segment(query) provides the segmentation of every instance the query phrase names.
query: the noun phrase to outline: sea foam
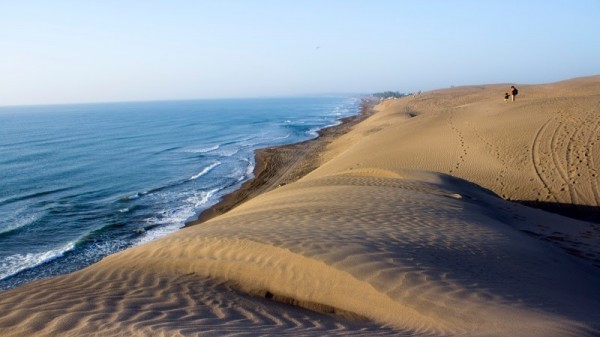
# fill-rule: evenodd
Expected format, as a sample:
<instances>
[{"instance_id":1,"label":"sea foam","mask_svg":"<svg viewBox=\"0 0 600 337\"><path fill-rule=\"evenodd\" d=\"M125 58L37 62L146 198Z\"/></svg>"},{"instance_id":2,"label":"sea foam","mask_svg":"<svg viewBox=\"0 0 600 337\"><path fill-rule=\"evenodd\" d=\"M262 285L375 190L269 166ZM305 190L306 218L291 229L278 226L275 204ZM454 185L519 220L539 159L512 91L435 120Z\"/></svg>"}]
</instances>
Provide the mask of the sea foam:
<instances>
[{"instance_id":1,"label":"sea foam","mask_svg":"<svg viewBox=\"0 0 600 337\"><path fill-rule=\"evenodd\" d=\"M61 247L44 252L21 254L16 254L8 256L1 261L0 262L0 280L16 274L26 269L32 268L52 260L61 256L66 252L74 248L76 242L72 241Z\"/></svg>"},{"instance_id":2,"label":"sea foam","mask_svg":"<svg viewBox=\"0 0 600 337\"><path fill-rule=\"evenodd\" d=\"M190 178L190 180L194 180L202 176L203 176L209 172L214 168L222 164L221 163L220 161L217 161L204 168L202 171L195 175Z\"/></svg>"}]
</instances>

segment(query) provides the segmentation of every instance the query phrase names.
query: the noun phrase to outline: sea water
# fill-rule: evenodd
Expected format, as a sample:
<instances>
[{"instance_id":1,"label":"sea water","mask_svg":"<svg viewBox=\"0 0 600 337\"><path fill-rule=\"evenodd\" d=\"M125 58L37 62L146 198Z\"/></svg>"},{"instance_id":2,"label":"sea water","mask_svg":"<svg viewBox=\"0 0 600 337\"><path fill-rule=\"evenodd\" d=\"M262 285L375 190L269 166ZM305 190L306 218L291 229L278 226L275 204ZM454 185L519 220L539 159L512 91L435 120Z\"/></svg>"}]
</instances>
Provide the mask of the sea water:
<instances>
[{"instance_id":1,"label":"sea water","mask_svg":"<svg viewBox=\"0 0 600 337\"><path fill-rule=\"evenodd\" d=\"M359 113L359 98L339 97L173 101L11 107L0 107L0 291L34 280L75 271L91 264L110 254L163 236L178 229L252 177L255 149L298 142L316 137L319 129L339 123L339 119Z\"/></svg>"}]
</instances>

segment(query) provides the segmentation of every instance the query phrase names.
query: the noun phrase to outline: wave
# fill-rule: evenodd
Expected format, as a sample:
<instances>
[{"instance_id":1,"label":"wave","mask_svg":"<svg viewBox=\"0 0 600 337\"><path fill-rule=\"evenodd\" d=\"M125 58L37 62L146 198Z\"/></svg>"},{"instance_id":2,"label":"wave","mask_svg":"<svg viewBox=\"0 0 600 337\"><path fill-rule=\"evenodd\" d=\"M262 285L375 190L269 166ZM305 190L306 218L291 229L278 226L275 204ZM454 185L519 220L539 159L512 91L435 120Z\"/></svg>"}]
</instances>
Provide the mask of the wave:
<instances>
[{"instance_id":1,"label":"wave","mask_svg":"<svg viewBox=\"0 0 600 337\"><path fill-rule=\"evenodd\" d=\"M187 221L195 215L200 207L207 206L215 194L224 188L220 187L207 191L203 191L185 199L185 204L175 208L164 210L156 215L145 219L147 226L139 229L143 235L133 244L136 245L152 241L156 239L167 235L183 227Z\"/></svg>"},{"instance_id":2,"label":"wave","mask_svg":"<svg viewBox=\"0 0 600 337\"><path fill-rule=\"evenodd\" d=\"M345 107L339 106L337 107L335 107L332 112L332 115L337 116L344 116L349 114L353 112L351 110L349 107Z\"/></svg>"},{"instance_id":3,"label":"wave","mask_svg":"<svg viewBox=\"0 0 600 337\"><path fill-rule=\"evenodd\" d=\"M289 134L287 134L284 136L276 137L271 140L275 141L282 140L284 139L287 139L292 135L288 133Z\"/></svg>"},{"instance_id":4,"label":"wave","mask_svg":"<svg viewBox=\"0 0 600 337\"><path fill-rule=\"evenodd\" d=\"M242 157L237 159L238 164L226 175L222 177L230 182L223 180L223 189L228 188L252 176L255 168L255 164L251 157Z\"/></svg>"},{"instance_id":5,"label":"wave","mask_svg":"<svg viewBox=\"0 0 600 337\"><path fill-rule=\"evenodd\" d=\"M177 150L181 148L180 146L175 146L173 147L172 147L160 150L160 151L155 152L155 154L160 154L173 151Z\"/></svg>"},{"instance_id":6,"label":"wave","mask_svg":"<svg viewBox=\"0 0 600 337\"><path fill-rule=\"evenodd\" d=\"M229 157L233 156L239 152L242 147L245 147L240 143L247 140L241 140L238 142L229 142L212 146L210 147L195 149L189 149L184 152L198 154L200 158L205 156L205 155L225 157Z\"/></svg>"},{"instance_id":7,"label":"wave","mask_svg":"<svg viewBox=\"0 0 600 337\"><path fill-rule=\"evenodd\" d=\"M312 128L306 131L306 134L312 137L318 137L319 135L319 133L318 132L324 128L319 127L317 128Z\"/></svg>"},{"instance_id":8,"label":"wave","mask_svg":"<svg viewBox=\"0 0 600 337\"><path fill-rule=\"evenodd\" d=\"M65 187L63 188L58 188L47 190L32 193L23 195L19 195L10 197L3 199L0 200L0 205L2 204L6 204L14 202L22 201L30 199L34 199L53 194L58 193L64 192L72 189L74 187Z\"/></svg>"},{"instance_id":9,"label":"wave","mask_svg":"<svg viewBox=\"0 0 600 337\"><path fill-rule=\"evenodd\" d=\"M200 177L206 174L212 170L214 168L222 164L220 163L222 162L217 161L204 168L202 171L195 175L190 178L189 180L195 180Z\"/></svg>"},{"instance_id":10,"label":"wave","mask_svg":"<svg viewBox=\"0 0 600 337\"><path fill-rule=\"evenodd\" d=\"M233 148L226 148L222 149L219 151L215 152L216 155L223 157L231 157L235 155L240 152L241 148L242 147L237 148Z\"/></svg>"},{"instance_id":11,"label":"wave","mask_svg":"<svg viewBox=\"0 0 600 337\"><path fill-rule=\"evenodd\" d=\"M144 195L148 194L149 192L150 191L146 191L142 192L137 192L130 195L127 195L120 198L121 201L128 201L137 199Z\"/></svg>"},{"instance_id":12,"label":"wave","mask_svg":"<svg viewBox=\"0 0 600 337\"><path fill-rule=\"evenodd\" d=\"M0 223L0 235L6 234L30 225L34 223L41 218L41 213L32 213L26 214L27 209L21 209L16 211L13 215L9 215L7 219L3 219L3 221L6 225Z\"/></svg>"},{"instance_id":13,"label":"wave","mask_svg":"<svg viewBox=\"0 0 600 337\"><path fill-rule=\"evenodd\" d=\"M178 223L182 224L192 216L193 216L198 208L207 204L212 196L224 188L225 187L217 187L207 191L202 191L199 193L194 192L186 198L181 198L183 202L183 205L163 210L159 212L154 216L144 219L144 220L148 226L153 227L169 224Z\"/></svg>"},{"instance_id":14,"label":"wave","mask_svg":"<svg viewBox=\"0 0 600 337\"><path fill-rule=\"evenodd\" d=\"M253 161L247 158L244 158L243 161L247 162L247 164L246 169L244 174L240 179L240 181L249 177L253 174L255 167L255 165Z\"/></svg>"},{"instance_id":15,"label":"wave","mask_svg":"<svg viewBox=\"0 0 600 337\"><path fill-rule=\"evenodd\" d=\"M119 201L126 203L149 195L156 195L156 193L164 191L187 183L198 179L205 175L218 166L223 163L219 161L215 161L209 165L204 168L198 173L186 179L182 179L168 183L164 185L149 189L144 191L131 193L123 196L119 198ZM127 208L122 208L119 211L124 214L130 210Z\"/></svg>"},{"instance_id":16,"label":"wave","mask_svg":"<svg viewBox=\"0 0 600 337\"><path fill-rule=\"evenodd\" d=\"M213 146L205 148L193 149L188 150L185 152L194 153L206 153L214 151L220 148L220 145L218 144Z\"/></svg>"},{"instance_id":17,"label":"wave","mask_svg":"<svg viewBox=\"0 0 600 337\"><path fill-rule=\"evenodd\" d=\"M201 191L201 196L199 200L194 203L195 207L198 208L198 207L206 205L209 201L211 197L217 193L219 191L223 189L221 188L216 188L208 191L202 192Z\"/></svg>"},{"instance_id":18,"label":"wave","mask_svg":"<svg viewBox=\"0 0 600 337\"><path fill-rule=\"evenodd\" d=\"M14 275L24 270L36 267L47 262L62 256L66 252L74 249L76 245L76 241L71 241L62 247L44 252L37 253L17 254L11 255L0 261L0 280L1 280Z\"/></svg>"}]
</instances>

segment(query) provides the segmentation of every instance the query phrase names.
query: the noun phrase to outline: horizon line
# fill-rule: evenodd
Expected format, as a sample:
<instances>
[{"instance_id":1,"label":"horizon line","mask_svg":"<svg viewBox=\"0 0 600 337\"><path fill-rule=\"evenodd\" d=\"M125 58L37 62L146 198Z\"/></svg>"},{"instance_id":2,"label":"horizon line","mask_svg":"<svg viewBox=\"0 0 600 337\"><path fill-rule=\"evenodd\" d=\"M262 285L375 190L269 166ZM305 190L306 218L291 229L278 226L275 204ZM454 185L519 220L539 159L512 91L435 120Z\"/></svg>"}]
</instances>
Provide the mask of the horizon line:
<instances>
[{"instance_id":1,"label":"horizon line","mask_svg":"<svg viewBox=\"0 0 600 337\"><path fill-rule=\"evenodd\" d=\"M365 96L373 94L371 93L313 93L309 94L284 95L262 96L241 96L202 98L175 98L153 99L138 99L116 100L112 101L108 100L104 101L75 101L67 102L45 103L28 103L6 104L0 104L0 108L34 107L45 106L81 105L104 104L115 104L155 102L194 101L225 100L263 99L275 99L313 97L342 96Z\"/></svg>"}]
</instances>

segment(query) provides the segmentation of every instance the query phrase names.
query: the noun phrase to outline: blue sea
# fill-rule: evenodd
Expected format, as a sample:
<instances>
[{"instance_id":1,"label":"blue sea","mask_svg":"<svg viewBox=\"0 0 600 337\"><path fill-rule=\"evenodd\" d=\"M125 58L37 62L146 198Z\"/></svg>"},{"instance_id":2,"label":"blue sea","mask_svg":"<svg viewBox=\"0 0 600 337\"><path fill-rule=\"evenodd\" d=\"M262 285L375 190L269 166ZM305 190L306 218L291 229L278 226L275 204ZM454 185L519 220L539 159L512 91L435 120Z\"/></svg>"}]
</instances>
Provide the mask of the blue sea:
<instances>
[{"instance_id":1,"label":"blue sea","mask_svg":"<svg viewBox=\"0 0 600 337\"><path fill-rule=\"evenodd\" d=\"M7 107L0 107L0 291L37 279L71 272L89 265L112 253L159 238L180 228L253 176L255 149L298 142L316 137L319 129L339 123L340 118L358 114L360 102L357 97L340 97L204 100Z\"/></svg>"}]
</instances>

